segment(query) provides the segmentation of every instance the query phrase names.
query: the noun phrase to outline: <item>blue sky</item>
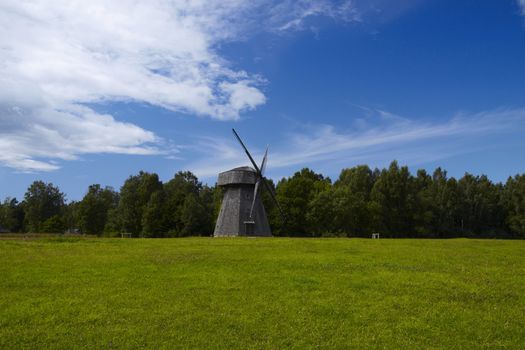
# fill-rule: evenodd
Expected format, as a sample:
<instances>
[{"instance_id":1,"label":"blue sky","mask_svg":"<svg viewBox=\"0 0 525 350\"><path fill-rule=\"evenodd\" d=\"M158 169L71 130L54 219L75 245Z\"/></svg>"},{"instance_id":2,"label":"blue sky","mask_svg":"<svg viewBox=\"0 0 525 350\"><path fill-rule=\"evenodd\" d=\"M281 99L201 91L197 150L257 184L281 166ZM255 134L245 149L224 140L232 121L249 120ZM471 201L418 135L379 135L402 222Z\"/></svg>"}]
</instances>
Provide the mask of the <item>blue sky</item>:
<instances>
[{"instance_id":1,"label":"blue sky","mask_svg":"<svg viewBox=\"0 0 525 350\"><path fill-rule=\"evenodd\" d=\"M128 176L143 170L157 173L166 182L179 170L193 170L203 182L213 184L219 172L248 162L230 131L234 126L259 160L267 143L270 147L267 175L277 180L307 166L335 179L342 168L363 164L385 168L394 158L411 169L445 167L451 176L460 177L466 172L488 175L493 181L504 181L510 175L525 172L525 0L472 1L420 0L326 1L157 1L138 4L133 1L60 3L4 1L0 5L0 198L13 195L20 199L30 183L38 179L57 184L70 200L80 200L91 183L120 187Z\"/></svg>"}]
</instances>

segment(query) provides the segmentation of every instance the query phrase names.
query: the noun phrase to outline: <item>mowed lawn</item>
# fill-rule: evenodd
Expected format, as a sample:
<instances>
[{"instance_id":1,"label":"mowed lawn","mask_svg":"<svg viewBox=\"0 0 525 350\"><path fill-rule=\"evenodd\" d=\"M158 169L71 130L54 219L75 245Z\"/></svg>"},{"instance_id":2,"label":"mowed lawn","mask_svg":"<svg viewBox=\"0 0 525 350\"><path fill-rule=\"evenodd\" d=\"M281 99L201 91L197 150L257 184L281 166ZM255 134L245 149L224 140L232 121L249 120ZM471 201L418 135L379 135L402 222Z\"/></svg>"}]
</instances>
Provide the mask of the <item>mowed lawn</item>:
<instances>
[{"instance_id":1,"label":"mowed lawn","mask_svg":"<svg viewBox=\"0 0 525 350\"><path fill-rule=\"evenodd\" d=\"M113 239L44 238L0 240L0 349L46 348L67 349L81 348L154 349L192 348L248 349L317 348L327 349L370 348L399 349L525 349L525 241L480 240L306 239L262 238Z\"/></svg>"}]
</instances>

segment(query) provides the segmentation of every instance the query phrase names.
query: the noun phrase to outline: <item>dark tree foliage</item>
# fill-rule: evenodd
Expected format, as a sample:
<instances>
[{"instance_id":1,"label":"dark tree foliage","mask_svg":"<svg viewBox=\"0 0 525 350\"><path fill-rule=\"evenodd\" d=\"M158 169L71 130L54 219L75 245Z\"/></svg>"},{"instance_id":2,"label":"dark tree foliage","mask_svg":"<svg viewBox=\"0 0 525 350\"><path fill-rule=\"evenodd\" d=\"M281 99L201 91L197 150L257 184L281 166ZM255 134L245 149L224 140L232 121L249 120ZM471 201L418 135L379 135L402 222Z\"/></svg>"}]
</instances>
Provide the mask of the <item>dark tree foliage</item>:
<instances>
[{"instance_id":1,"label":"dark tree foliage","mask_svg":"<svg viewBox=\"0 0 525 350\"><path fill-rule=\"evenodd\" d=\"M378 175L379 171L372 171L367 165L362 165L348 169L343 169L338 179L334 184L332 194L335 207L334 218L335 229L338 233L346 236L351 235L362 236L370 232L373 228L373 223L377 221L374 215L374 206L370 201L370 197L375 180Z\"/></svg>"},{"instance_id":2,"label":"dark tree foliage","mask_svg":"<svg viewBox=\"0 0 525 350\"><path fill-rule=\"evenodd\" d=\"M148 237L162 237L166 232L168 227L167 224L165 207L166 199L165 191L161 189L153 193L144 209L142 219L142 230L143 236Z\"/></svg>"},{"instance_id":3,"label":"dark tree foliage","mask_svg":"<svg viewBox=\"0 0 525 350\"><path fill-rule=\"evenodd\" d=\"M420 191L424 201L425 215L427 220L423 222L419 228L421 233L427 236L445 237L453 235L458 233L457 229L460 227L461 218L460 207L460 199L457 182L455 178L447 179L447 173L440 168L437 168L432 175L432 181L429 186L425 187Z\"/></svg>"},{"instance_id":4,"label":"dark tree foliage","mask_svg":"<svg viewBox=\"0 0 525 350\"><path fill-rule=\"evenodd\" d=\"M461 231L469 235L477 235L481 234L486 235L493 236L498 233L499 229L503 226L504 218L502 203L501 199L502 189L500 186L492 184L486 176L474 176L470 174L465 174L458 182L458 188L461 199L460 213L461 221Z\"/></svg>"},{"instance_id":5,"label":"dark tree foliage","mask_svg":"<svg viewBox=\"0 0 525 350\"><path fill-rule=\"evenodd\" d=\"M77 221L83 233L101 235L103 232L107 222L109 209L115 209L119 202L119 195L110 187L102 188L98 183L93 185L89 186L87 194L83 197L82 201L78 203L77 210Z\"/></svg>"},{"instance_id":6,"label":"dark tree foliage","mask_svg":"<svg viewBox=\"0 0 525 350\"><path fill-rule=\"evenodd\" d=\"M330 188L332 181L328 178L324 178L322 174L318 174L307 168L303 168L300 172L296 172L291 178L284 178L278 183L276 191L277 198L286 215L286 222L284 226L280 225L278 227L279 234L284 234L294 236L305 236L313 234L312 229L309 225L307 218L310 202L320 193Z\"/></svg>"},{"instance_id":7,"label":"dark tree foliage","mask_svg":"<svg viewBox=\"0 0 525 350\"><path fill-rule=\"evenodd\" d=\"M23 232L24 228L24 222L25 214L24 210L23 205L16 200L16 198L11 198L7 197L0 205L0 229L6 230L10 232Z\"/></svg>"},{"instance_id":8,"label":"dark tree foliage","mask_svg":"<svg viewBox=\"0 0 525 350\"><path fill-rule=\"evenodd\" d=\"M367 237L375 231L385 237L426 237L430 238L469 237L525 238L525 174L509 177L505 184L491 182L485 175L477 176L468 173L459 179L449 178L443 169L437 168L431 175L421 169L413 176L405 165L400 167L395 160L387 169L371 169L365 165L343 169L335 182L307 168L279 181L276 187L269 178L268 183L284 211L286 220L282 220L278 209L267 190L262 188L260 194L274 234L282 236L322 236ZM141 171L138 175L131 176L126 180L119 193L96 184L91 186L81 201L64 204L64 195L52 184L36 181L29 187L22 202L7 197L0 205L0 230L14 232L62 232L66 229L81 228L84 233L114 235L130 231L134 236L153 237L174 237L196 235L212 235L224 191L216 185L211 187L202 184L195 175L188 171L180 171L164 184L156 174Z\"/></svg>"},{"instance_id":9,"label":"dark tree foliage","mask_svg":"<svg viewBox=\"0 0 525 350\"><path fill-rule=\"evenodd\" d=\"M200 235L207 236L212 235L215 227L217 217L220 209L220 205L222 198L222 191L218 191L218 186L212 187L204 186L200 189L198 201L201 205L203 209L203 215L201 218L202 225L201 223L198 234ZM195 233L189 233L192 235Z\"/></svg>"},{"instance_id":10,"label":"dark tree foliage","mask_svg":"<svg viewBox=\"0 0 525 350\"><path fill-rule=\"evenodd\" d=\"M157 174L153 174L141 171L138 175L132 176L129 177L121 188L120 195L120 199L118 208L118 212L120 216L121 229L131 233L135 236L137 236L142 233L142 221L145 209L149 201L151 196L154 192L162 190L162 183L159 179Z\"/></svg>"},{"instance_id":11,"label":"dark tree foliage","mask_svg":"<svg viewBox=\"0 0 525 350\"><path fill-rule=\"evenodd\" d=\"M387 237L432 237L436 238L455 237L525 237L525 175L518 175L509 179L505 185L492 183L486 176L476 176L466 174L458 180L447 177L447 172L438 167L431 176L424 170L418 170L414 177L406 167L400 167L395 160L386 170L372 170L364 165L342 170L340 175L333 185L325 181L323 177L306 169L280 181L276 190L289 218L287 225L284 229L280 226L274 215L270 215L272 227L280 235L349 236L368 236L373 232L378 232Z\"/></svg>"},{"instance_id":12,"label":"dark tree foliage","mask_svg":"<svg viewBox=\"0 0 525 350\"><path fill-rule=\"evenodd\" d=\"M48 233L60 233L64 232L65 228L64 218L60 215L53 215L42 223L40 227L39 232Z\"/></svg>"},{"instance_id":13,"label":"dark tree foliage","mask_svg":"<svg viewBox=\"0 0 525 350\"><path fill-rule=\"evenodd\" d=\"M341 228L337 224L337 209L338 201L334 198L336 190L330 188L318 193L309 201L305 217L308 231L313 235L320 235L324 233L335 232L341 231Z\"/></svg>"},{"instance_id":14,"label":"dark tree foliage","mask_svg":"<svg viewBox=\"0 0 525 350\"><path fill-rule=\"evenodd\" d=\"M203 185L200 183L195 175L188 171L181 171L176 173L174 177L164 185L164 190L166 193L166 217L167 223L170 228L170 233L177 236L183 235L184 225L182 215L182 210L187 196L197 196Z\"/></svg>"},{"instance_id":15,"label":"dark tree foliage","mask_svg":"<svg viewBox=\"0 0 525 350\"><path fill-rule=\"evenodd\" d=\"M72 201L72 202L65 204L63 210L62 209L63 217L64 224L65 226L67 231L79 230L79 214L78 212L79 202L75 201Z\"/></svg>"},{"instance_id":16,"label":"dark tree foliage","mask_svg":"<svg viewBox=\"0 0 525 350\"><path fill-rule=\"evenodd\" d=\"M525 174L517 175L513 178L509 177L503 190L503 204L506 209L507 207L507 214L505 219L505 223L509 230L522 238L525 238Z\"/></svg>"},{"instance_id":17,"label":"dark tree foliage","mask_svg":"<svg viewBox=\"0 0 525 350\"><path fill-rule=\"evenodd\" d=\"M375 182L371 192L371 199L375 212L372 228L375 231L381 232L391 237L412 236L414 232L413 210L415 209L415 202L414 179L410 174L407 167L399 167L396 161L393 161L387 169L382 170Z\"/></svg>"},{"instance_id":18,"label":"dark tree foliage","mask_svg":"<svg viewBox=\"0 0 525 350\"><path fill-rule=\"evenodd\" d=\"M211 235L213 231L217 201L216 189L201 184L196 176L188 171L180 171L170 180L163 184L159 179L157 174L141 172L136 176L131 176L121 189L119 202L117 208L108 208L105 232L111 235L126 231L136 236L149 237L160 237L202 235Z\"/></svg>"},{"instance_id":19,"label":"dark tree foliage","mask_svg":"<svg viewBox=\"0 0 525 350\"><path fill-rule=\"evenodd\" d=\"M104 234L108 236L117 236L121 233L124 232L123 227L122 221L122 216L120 213L118 205L117 208L109 209L107 213L107 217L106 224L104 228Z\"/></svg>"},{"instance_id":20,"label":"dark tree foliage","mask_svg":"<svg viewBox=\"0 0 525 350\"><path fill-rule=\"evenodd\" d=\"M199 235L203 235L209 228L207 224L209 221L209 215L207 214L205 205L203 204L198 195L192 194L188 194L185 198L181 209L181 213L180 217L181 221L181 228L178 234L182 236Z\"/></svg>"},{"instance_id":21,"label":"dark tree foliage","mask_svg":"<svg viewBox=\"0 0 525 350\"><path fill-rule=\"evenodd\" d=\"M45 183L41 181L35 181L30 186L24 196L24 204L25 218L29 232L39 232L44 229L48 232L57 229L53 232L61 232L64 228L63 221L61 218L61 212L64 206L64 194L60 192L59 188L50 183ZM62 220L62 225L58 224Z\"/></svg>"}]
</instances>

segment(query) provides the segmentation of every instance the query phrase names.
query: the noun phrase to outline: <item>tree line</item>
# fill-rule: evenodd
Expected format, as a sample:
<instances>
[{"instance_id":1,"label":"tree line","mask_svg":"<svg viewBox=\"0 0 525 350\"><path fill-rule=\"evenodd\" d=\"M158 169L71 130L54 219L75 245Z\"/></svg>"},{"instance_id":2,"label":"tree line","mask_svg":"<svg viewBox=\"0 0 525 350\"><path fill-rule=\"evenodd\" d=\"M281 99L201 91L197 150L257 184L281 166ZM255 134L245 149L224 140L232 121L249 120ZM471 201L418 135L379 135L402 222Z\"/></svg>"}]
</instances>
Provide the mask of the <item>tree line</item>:
<instances>
[{"instance_id":1,"label":"tree line","mask_svg":"<svg viewBox=\"0 0 525 350\"><path fill-rule=\"evenodd\" d=\"M269 195L263 189L262 197L274 235L279 236L318 236L367 237L375 231L383 237L426 237L430 238L467 237L525 238L525 174L509 177L505 183L493 183L485 175L477 176L467 173L459 179L448 177L445 170L438 168L431 174L421 169L413 176L407 168L393 161L387 169L371 169L365 165L343 169L336 182L305 167L290 177L281 179L276 185L269 179L269 183L285 213L284 221ZM204 185L190 171L180 171L164 184L156 173L141 172L127 179L119 191L96 184L91 185L81 201L66 202L64 194L54 184L36 181L31 184L20 203L16 198L6 198L0 205L0 229L12 232L81 232L87 234L114 236L126 232L136 237L176 237L197 235L212 236L223 193L221 187Z\"/></svg>"}]
</instances>

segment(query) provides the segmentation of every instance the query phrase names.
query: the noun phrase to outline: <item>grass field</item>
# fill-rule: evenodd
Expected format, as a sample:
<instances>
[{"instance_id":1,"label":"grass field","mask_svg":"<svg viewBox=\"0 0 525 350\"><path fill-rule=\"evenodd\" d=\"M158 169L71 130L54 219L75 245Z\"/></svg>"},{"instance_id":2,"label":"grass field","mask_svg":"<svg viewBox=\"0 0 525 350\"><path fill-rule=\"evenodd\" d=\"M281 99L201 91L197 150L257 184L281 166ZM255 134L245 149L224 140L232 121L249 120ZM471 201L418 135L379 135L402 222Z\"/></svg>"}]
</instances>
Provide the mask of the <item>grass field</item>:
<instances>
[{"instance_id":1,"label":"grass field","mask_svg":"<svg viewBox=\"0 0 525 350\"><path fill-rule=\"evenodd\" d=\"M464 349L525 349L525 241L470 240L270 239L224 239L202 238L176 239L116 239L42 238L0 240L0 349L45 348L69 349L78 348L148 348L155 349L192 348L253 349L307 348Z\"/></svg>"}]
</instances>

